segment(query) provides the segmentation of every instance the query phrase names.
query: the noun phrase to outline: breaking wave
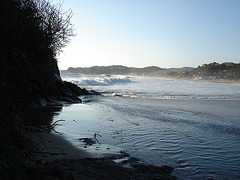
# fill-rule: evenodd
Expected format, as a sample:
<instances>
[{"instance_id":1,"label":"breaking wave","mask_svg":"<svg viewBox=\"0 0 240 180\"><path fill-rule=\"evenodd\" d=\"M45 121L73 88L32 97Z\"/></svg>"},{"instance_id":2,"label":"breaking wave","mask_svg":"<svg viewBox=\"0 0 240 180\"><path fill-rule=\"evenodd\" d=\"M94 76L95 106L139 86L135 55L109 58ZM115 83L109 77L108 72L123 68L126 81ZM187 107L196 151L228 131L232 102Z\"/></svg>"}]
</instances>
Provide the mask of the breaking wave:
<instances>
[{"instance_id":1,"label":"breaking wave","mask_svg":"<svg viewBox=\"0 0 240 180\"><path fill-rule=\"evenodd\" d=\"M99 76L100 75L96 76L82 76L84 77L75 76L74 78L72 75L70 79L66 78L63 77L63 79L71 82L78 85L79 86L109 86L117 84L129 83L133 82L130 77L125 76L113 75L115 76L107 75L103 75Z\"/></svg>"},{"instance_id":2,"label":"breaking wave","mask_svg":"<svg viewBox=\"0 0 240 180\"><path fill-rule=\"evenodd\" d=\"M222 96L194 96L188 95L190 96L184 95L186 96L182 95L160 95L154 94L156 95L151 95L144 93L127 92L113 91L106 91L102 90L104 91L98 91L104 96L111 97L115 96L122 97L136 98L147 99L159 99L159 100L163 99L188 100L239 100L240 98L240 97Z\"/></svg>"},{"instance_id":3,"label":"breaking wave","mask_svg":"<svg viewBox=\"0 0 240 180\"><path fill-rule=\"evenodd\" d=\"M120 75L96 75L74 74L61 74L62 79L76 84L81 87L88 89L93 89L99 92L104 96L114 96L147 99L166 99L197 100L239 100L240 98L239 84L225 84L205 82L198 82L178 80L165 79L157 78L133 77L124 76Z\"/></svg>"}]
</instances>

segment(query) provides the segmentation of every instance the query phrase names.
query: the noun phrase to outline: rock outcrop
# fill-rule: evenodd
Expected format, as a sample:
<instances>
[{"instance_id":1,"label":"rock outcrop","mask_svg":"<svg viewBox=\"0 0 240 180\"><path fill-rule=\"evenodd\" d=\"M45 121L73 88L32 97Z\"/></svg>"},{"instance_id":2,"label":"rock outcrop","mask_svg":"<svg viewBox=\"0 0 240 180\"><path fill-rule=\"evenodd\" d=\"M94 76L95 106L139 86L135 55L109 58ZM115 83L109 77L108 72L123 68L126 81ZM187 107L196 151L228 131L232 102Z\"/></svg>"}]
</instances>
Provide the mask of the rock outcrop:
<instances>
[{"instance_id":1,"label":"rock outcrop","mask_svg":"<svg viewBox=\"0 0 240 180\"><path fill-rule=\"evenodd\" d=\"M57 101L78 102L82 102L77 96L85 94L90 94L89 92L61 79L57 63L56 55L69 41L72 34L72 27L70 21L71 14L67 15L59 8L44 0L34 1L36 0L21 0L17 1L13 0L2 0L0 8L0 20L1 24L0 31L0 92L1 104L8 104L12 106L19 106L23 107L34 106L43 106Z\"/></svg>"}]
</instances>

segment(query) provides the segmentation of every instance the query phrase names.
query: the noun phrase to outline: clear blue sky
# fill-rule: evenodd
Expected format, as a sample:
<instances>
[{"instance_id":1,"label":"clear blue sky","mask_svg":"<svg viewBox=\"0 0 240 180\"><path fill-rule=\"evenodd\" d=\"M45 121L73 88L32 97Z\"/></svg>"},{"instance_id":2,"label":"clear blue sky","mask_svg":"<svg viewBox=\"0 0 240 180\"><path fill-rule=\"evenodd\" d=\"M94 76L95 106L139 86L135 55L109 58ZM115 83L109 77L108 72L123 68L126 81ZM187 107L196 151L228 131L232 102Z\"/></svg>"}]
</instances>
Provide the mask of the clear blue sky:
<instances>
[{"instance_id":1,"label":"clear blue sky","mask_svg":"<svg viewBox=\"0 0 240 180\"><path fill-rule=\"evenodd\" d=\"M233 62L240 63L240 0L65 0L63 4L63 10L71 9L74 13L72 20L77 36L73 37L71 43L65 48L58 58L60 69L66 69L69 67L88 67L96 65L102 66L113 65L122 65L138 67L151 66L156 66L168 68L189 66L196 67L205 63L209 63L215 61L220 63L225 62ZM54 3L60 1L58 0L53 0Z\"/></svg>"}]
</instances>

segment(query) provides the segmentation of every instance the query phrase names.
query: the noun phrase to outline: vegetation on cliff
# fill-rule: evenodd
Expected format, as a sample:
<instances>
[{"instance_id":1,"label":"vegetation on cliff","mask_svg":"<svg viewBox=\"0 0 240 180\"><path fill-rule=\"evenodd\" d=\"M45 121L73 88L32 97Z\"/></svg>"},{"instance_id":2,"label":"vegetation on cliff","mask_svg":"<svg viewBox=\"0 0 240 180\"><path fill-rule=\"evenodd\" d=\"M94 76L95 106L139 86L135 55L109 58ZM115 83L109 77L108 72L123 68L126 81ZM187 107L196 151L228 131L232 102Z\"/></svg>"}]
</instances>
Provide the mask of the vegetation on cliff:
<instances>
[{"instance_id":1,"label":"vegetation on cliff","mask_svg":"<svg viewBox=\"0 0 240 180\"><path fill-rule=\"evenodd\" d=\"M198 66L198 68L194 69L193 73L192 71L192 76L196 78L205 79L220 79L237 80L235 81L240 80L240 63L238 64L227 62L229 63L223 63L221 64L214 62L213 63L205 64L201 66Z\"/></svg>"},{"instance_id":2,"label":"vegetation on cliff","mask_svg":"<svg viewBox=\"0 0 240 180\"><path fill-rule=\"evenodd\" d=\"M7 177L5 170L15 164L17 160L27 156L34 151L36 145L32 137L32 131L38 129L35 127L49 127L50 122L45 122L44 119L37 121L36 118L27 118L26 112L30 110L26 107L38 107L59 101L77 102L81 102L78 96L84 94L88 94L88 91L68 82L65 82L61 80L56 58L57 53L68 43L73 34L73 29L70 20L72 15L71 11L63 12L60 5L53 5L47 0L1 0L0 5L0 63L0 144L0 177Z\"/></svg>"},{"instance_id":3,"label":"vegetation on cliff","mask_svg":"<svg viewBox=\"0 0 240 180\"><path fill-rule=\"evenodd\" d=\"M27 102L24 105L28 104L28 101L32 102L43 97L42 101L50 101L53 97L57 98L71 92L61 80L57 64L56 55L68 42L73 34L72 26L70 20L72 13L70 12L61 12L61 7L57 5L51 5L47 0L2 0L0 8L0 19L1 23L0 34L1 32L0 41L0 95L5 98L10 97L5 101L9 102L14 101L12 104Z\"/></svg>"}]
</instances>

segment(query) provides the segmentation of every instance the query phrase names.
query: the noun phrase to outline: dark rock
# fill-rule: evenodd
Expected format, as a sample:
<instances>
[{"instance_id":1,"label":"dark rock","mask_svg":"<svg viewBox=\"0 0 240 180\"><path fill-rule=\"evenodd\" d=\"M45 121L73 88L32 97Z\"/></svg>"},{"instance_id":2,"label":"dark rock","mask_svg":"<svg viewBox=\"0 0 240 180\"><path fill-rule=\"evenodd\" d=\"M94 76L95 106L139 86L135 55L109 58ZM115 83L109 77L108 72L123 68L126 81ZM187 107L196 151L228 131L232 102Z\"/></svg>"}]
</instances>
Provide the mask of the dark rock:
<instances>
[{"instance_id":1,"label":"dark rock","mask_svg":"<svg viewBox=\"0 0 240 180\"><path fill-rule=\"evenodd\" d=\"M62 100L69 103L73 103L82 102L81 99L74 99L67 97L63 97Z\"/></svg>"},{"instance_id":2,"label":"dark rock","mask_svg":"<svg viewBox=\"0 0 240 180\"><path fill-rule=\"evenodd\" d=\"M96 141L94 139L90 138L80 138L79 140L85 143L85 145L89 145L90 146L96 143Z\"/></svg>"},{"instance_id":3,"label":"dark rock","mask_svg":"<svg viewBox=\"0 0 240 180\"><path fill-rule=\"evenodd\" d=\"M72 82L63 81L66 87L69 88L70 91L74 94L78 96L83 95L89 95L90 94L84 87L83 89L79 87L75 84L71 83Z\"/></svg>"},{"instance_id":4,"label":"dark rock","mask_svg":"<svg viewBox=\"0 0 240 180\"><path fill-rule=\"evenodd\" d=\"M100 95L102 94L94 90L90 90L90 94L93 95Z\"/></svg>"}]
</instances>

